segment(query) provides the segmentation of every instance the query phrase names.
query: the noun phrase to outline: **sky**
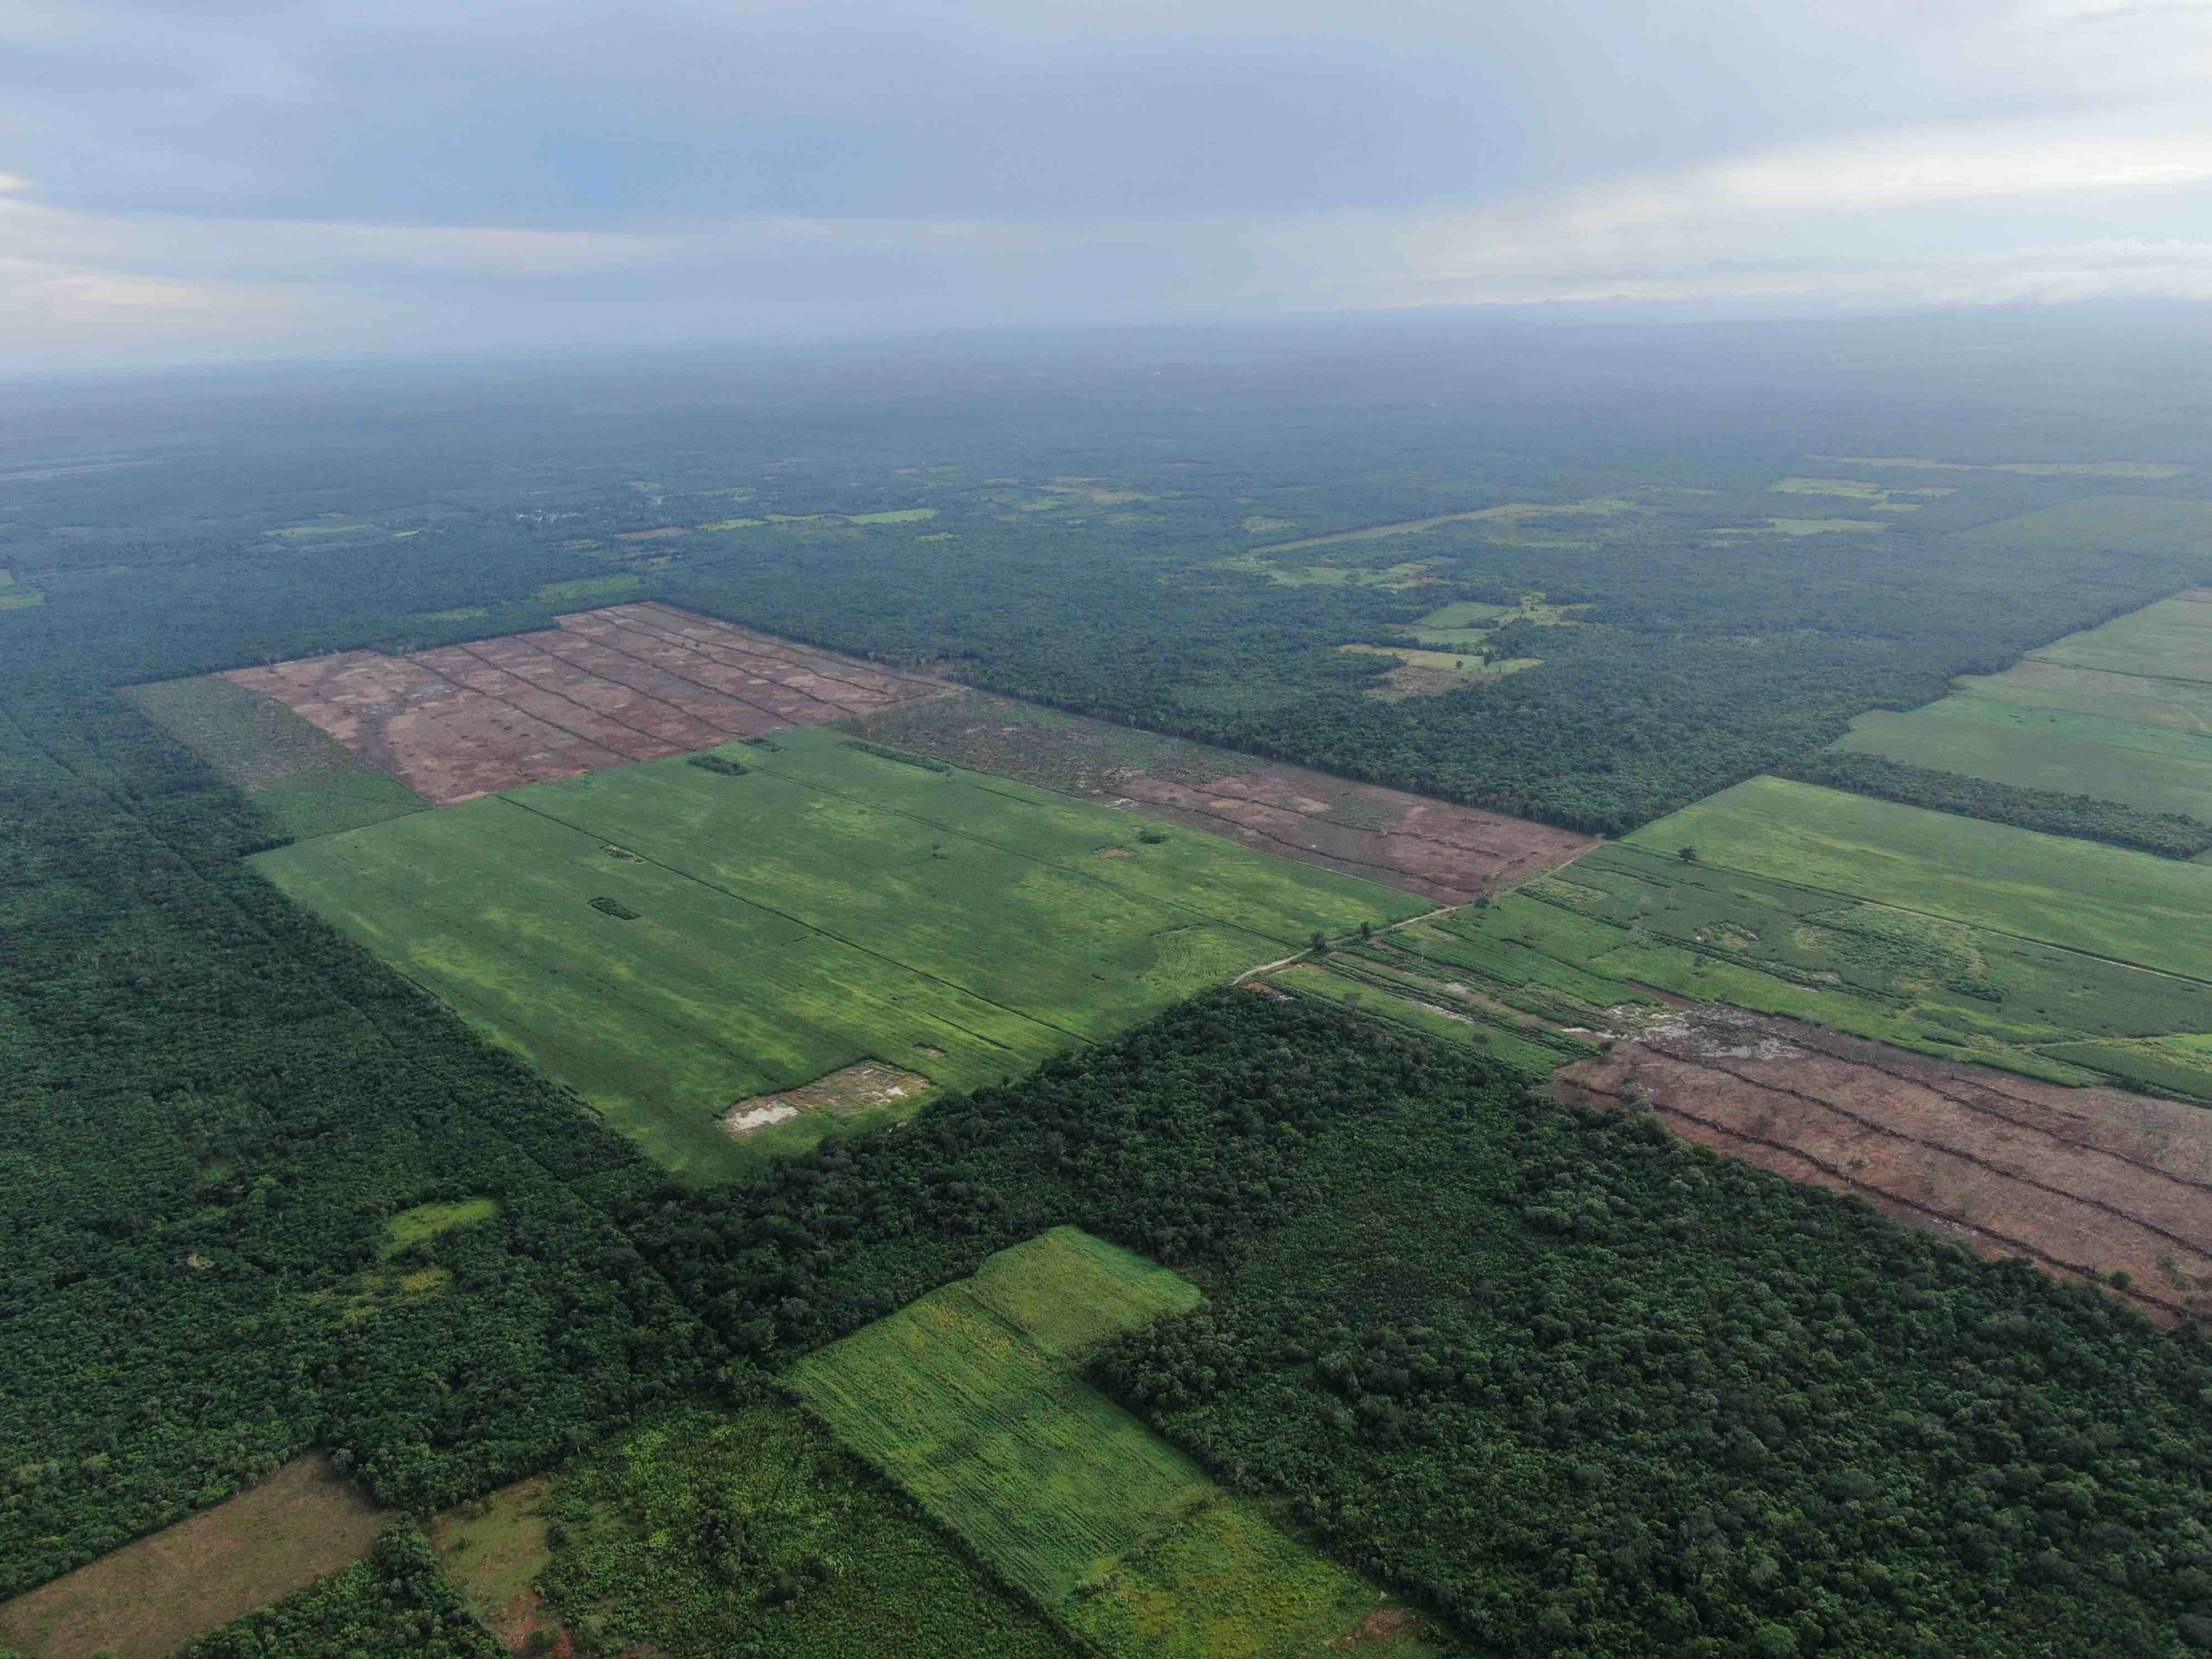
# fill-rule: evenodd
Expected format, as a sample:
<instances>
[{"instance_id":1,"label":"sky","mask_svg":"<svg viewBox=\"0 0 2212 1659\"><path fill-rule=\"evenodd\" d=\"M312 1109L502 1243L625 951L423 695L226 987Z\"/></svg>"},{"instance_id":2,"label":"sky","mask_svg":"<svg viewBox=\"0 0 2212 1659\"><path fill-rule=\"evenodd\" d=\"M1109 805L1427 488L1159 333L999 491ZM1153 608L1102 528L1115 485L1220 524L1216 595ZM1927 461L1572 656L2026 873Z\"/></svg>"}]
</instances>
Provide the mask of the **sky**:
<instances>
[{"instance_id":1,"label":"sky","mask_svg":"<svg viewBox=\"0 0 2212 1659\"><path fill-rule=\"evenodd\" d=\"M1444 305L1764 315L2113 299L2212 300L2212 0L0 0L0 354L16 368L508 349L532 352L988 326L1229 319Z\"/></svg>"}]
</instances>

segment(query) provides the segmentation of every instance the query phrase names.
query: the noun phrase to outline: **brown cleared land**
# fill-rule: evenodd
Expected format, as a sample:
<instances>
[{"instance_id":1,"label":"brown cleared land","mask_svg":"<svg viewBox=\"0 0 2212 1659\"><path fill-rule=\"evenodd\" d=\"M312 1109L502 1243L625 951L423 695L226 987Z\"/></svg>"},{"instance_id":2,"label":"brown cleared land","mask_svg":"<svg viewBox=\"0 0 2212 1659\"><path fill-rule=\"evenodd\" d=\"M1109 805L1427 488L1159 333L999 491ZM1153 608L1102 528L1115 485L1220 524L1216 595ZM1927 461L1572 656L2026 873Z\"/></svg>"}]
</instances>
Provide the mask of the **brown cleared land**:
<instances>
[{"instance_id":1,"label":"brown cleared land","mask_svg":"<svg viewBox=\"0 0 2212 1659\"><path fill-rule=\"evenodd\" d=\"M1064 715L978 692L856 721L855 728L874 739L968 768L1008 777L1230 837L1262 850L1382 882L1449 905L1463 904L1562 864L1597 844L1592 838L1517 819L1084 718Z\"/></svg>"},{"instance_id":2,"label":"brown cleared land","mask_svg":"<svg viewBox=\"0 0 2212 1659\"><path fill-rule=\"evenodd\" d=\"M501 790L696 750L800 724L817 724L946 694L948 686L923 676L887 670L647 601L559 617L558 627L394 657L364 650L232 671L226 678L275 698L435 804L448 804Z\"/></svg>"},{"instance_id":3,"label":"brown cleared land","mask_svg":"<svg viewBox=\"0 0 2212 1659\"><path fill-rule=\"evenodd\" d=\"M836 1116L853 1116L912 1098L932 1087L931 1078L879 1060L859 1061L795 1088L740 1100L721 1119L725 1131L741 1137L804 1114L823 1112Z\"/></svg>"},{"instance_id":4,"label":"brown cleared land","mask_svg":"<svg viewBox=\"0 0 2212 1659\"><path fill-rule=\"evenodd\" d=\"M2212 1317L2212 1111L2107 1090L2074 1089L1911 1054L1792 1020L1700 1004L1671 1008L1616 1040L1608 1052L1560 1071L1553 1086L1565 1098L1605 1103L1648 1103L1677 1134L1794 1178L1862 1195L1895 1217L1993 1257L2024 1256L2060 1276L2089 1279L2161 1323Z\"/></svg>"},{"instance_id":5,"label":"brown cleared land","mask_svg":"<svg viewBox=\"0 0 2212 1659\"><path fill-rule=\"evenodd\" d=\"M315 1454L288 1464L264 1483L213 1508L123 1548L0 1607L0 1645L32 1659L81 1659L111 1648L120 1659L160 1659L181 1643L278 1599L368 1554L385 1517L356 1487L339 1477L322 1456Z\"/></svg>"}]
</instances>

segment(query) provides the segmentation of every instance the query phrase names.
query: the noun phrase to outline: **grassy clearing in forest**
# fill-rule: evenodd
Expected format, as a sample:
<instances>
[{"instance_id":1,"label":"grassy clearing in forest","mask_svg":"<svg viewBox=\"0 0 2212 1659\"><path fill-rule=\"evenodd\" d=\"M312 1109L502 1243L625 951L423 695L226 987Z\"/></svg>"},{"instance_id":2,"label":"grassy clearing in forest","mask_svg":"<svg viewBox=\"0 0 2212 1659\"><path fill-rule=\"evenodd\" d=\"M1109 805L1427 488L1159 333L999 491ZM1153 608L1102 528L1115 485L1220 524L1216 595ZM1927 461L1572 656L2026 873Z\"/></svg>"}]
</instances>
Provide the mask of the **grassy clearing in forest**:
<instances>
[{"instance_id":1,"label":"grassy clearing in forest","mask_svg":"<svg viewBox=\"0 0 2212 1659\"><path fill-rule=\"evenodd\" d=\"M1201 1469L1081 1378L1082 1357L1101 1341L1199 1303L1198 1287L1136 1256L1071 1228L1060 1228L989 1258L973 1278L943 1288L798 1363L786 1376L811 1410L1039 1605L1109 1653L1135 1659L1243 1659L1359 1644L1382 1659L1428 1651L1407 1625L1370 1633L1380 1600L1375 1590L1281 1530L1255 1505L1226 1494Z\"/></svg>"},{"instance_id":2,"label":"grassy clearing in forest","mask_svg":"<svg viewBox=\"0 0 2212 1659\"><path fill-rule=\"evenodd\" d=\"M2030 653L2031 659L2075 668L2156 678L2212 683L2212 602L2176 596L2130 613L2098 627L2074 634Z\"/></svg>"},{"instance_id":3,"label":"grassy clearing in forest","mask_svg":"<svg viewBox=\"0 0 2212 1659\"><path fill-rule=\"evenodd\" d=\"M84 1659L111 1650L118 1659L160 1659L191 1638L229 1623L367 1554L384 1523L383 1513L319 1455L296 1459L256 1486L214 1507L137 1541L0 1606L0 1649L32 1659Z\"/></svg>"},{"instance_id":4,"label":"grassy clearing in forest","mask_svg":"<svg viewBox=\"0 0 2212 1659\"><path fill-rule=\"evenodd\" d=\"M301 840L352 829L422 810L427 804L420 797L285 706L219 675L137 686L123 694L154 721L256 801L283 831Z\"/></svg>"},{"instance_id":5,"label":"grassy clearing in forest","mask_svg":"<svg viewBox=\"0 0 2212 1659\"><path fill-rule=\"evenodd\" d=\"M2212 823L2212 735L1977 696L1956 696L1907 714L1877 711L1859 717L1836 747L2019 787L2090 796L2158 813L2174 813Z\"/></svg>"},{"instance_id":6,"label":"grassy clearing in forest","mask_svg":"<svg viewBox=\"0 0 2212 1659\"><path fill-rule=\"evenodd\" d=\"M1130 817L1039 789L859 747L816 728L715 751L744 766L734 776L675 758L509 791L257 856L268 878L586 1098L671 1169L711 1180L774 1153L911 1114L926 1095L849 1116L804 1114L737 1141L717 1121L736 1101L791 1088L869 1058L922 1074L940 1087L971 1088L1021 1072L1070 1044L1103 1039L1200 988L1300 947L1317 928L1332 936L1421 912L1424 899L1182 829L1142 836Z\"/></svg>"}]
</instances>

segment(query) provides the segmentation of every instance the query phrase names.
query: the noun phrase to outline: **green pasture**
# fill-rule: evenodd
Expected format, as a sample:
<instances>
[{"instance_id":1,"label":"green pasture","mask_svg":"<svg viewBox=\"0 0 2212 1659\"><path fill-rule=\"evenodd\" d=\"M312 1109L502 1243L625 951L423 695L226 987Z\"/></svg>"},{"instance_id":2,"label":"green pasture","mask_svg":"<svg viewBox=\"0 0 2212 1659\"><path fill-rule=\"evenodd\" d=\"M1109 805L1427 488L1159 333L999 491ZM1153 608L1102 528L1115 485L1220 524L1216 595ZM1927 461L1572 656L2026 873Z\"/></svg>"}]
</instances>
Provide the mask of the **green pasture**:
<instances>
[{"instance_id":1,"label":"green pasture","mask_svg":"<svg viewBox=\"0 0 2212 1659\"><path fill-rule=\"evenodd\" d=\"M2212 733L2212 684L2069 666L2028 658L1996 675L1961 677L1955 683L1962 695L2090 715L2112 721L2159 727L2186 733Z\"/></svg>"},{"instance_id":2,"label":"green pasture","mask_svg":"<svg viewBox=\"0 0 2212 1659\"><path fill-rule=\"evenodd\" d=\"M911 1111L926 1096L849 1118L800 1117L734 1141L718 1122L732 1104L874 1057L920 1073L941 1087L970 1088L1018 1074L1070 1044L1103 1039L1205 986L1302 947L1315 929L1334 936L1421 912L1422 899L1183 829L1147 842L1129 816L1002 779L872 755L818 729L721 750L747 768L733 777L675 758L489 797L258 855L265 876L589 1101L658 1160L691 1179L715 1179L772 1152Z\"/></svg>"},{"instance_id":3,"label":"green pasture","mask_svg":"<svg viewBox=\"0 0 2212 1659\"><path fill-rule=\"evenodd\" d=\"M1637 831L1624 844L1664 856L1692 846L1701 861L2167 972L2212 978L2212 868L2094 842L2060 837L1771 778L1759 778L1731 788Z\"/></svg>"},{"instance_id":4,"label":"green pasture","mask_svg":"<svg viewBox=\"0 0 2212 1659\"><path fill-rule=\"evenodd\" d=\"M283 833L302 839L346 830L425 810L426 802L281 702L217 675L137 686L124 694L149 717L257 802Z\"/></svg>"},{"instance_id":5,"label":"green pasture","mask_svg":"<svg viewBox=\"0 0 2212 1659\"><path fill-rule=\"evenodd\" d=\"M2071 635L2029 654L2036 660L2114 673L2203 683L2212 682L2212 602L2171 597L2118 618L2098 627Z\"/></svg>"},{"instance_id":6,"label":"green pasture","mask_svg":"<svg viewBox=\"0 0 2212 1659\"><path fill-rule=\"evenodd\" d=\"M2212 822L2212 735L1975 696L1958 696L1909 713L1877 712L1860 716L1837 747L2016 786L2094 797L2150 810Z\"/></svg>"},{"instance_id":7,"label":"green pasture","mask_svg":"<svg viewBox=\"0 0 2212 1659\"><path fill-rule=\"evenodd\" d=\"M1960 532L1948 539L1961 547L1981 550L2046 550L2055 547L2123 548L2143 554L2195 555L2212 541L2212 501L2115 493L2097 493L2077 497ZM2018 471L2022 468L2005 467L1991 470Z\"/></svg>"},{"instance_id":8,"label":"green pasture","mask_svg":"<svg viewBox=\"0 0 2212 1659\"><path fill-rule=\"evenodd\" d=\"M1198 1304L1197 1287L1090 1236L1063 1227L990 1258L974 1278L944 1287L800 1362L785 1375L804 1402L850 1447L888 1475L1008 1582L1105 1652L1134 1659L1231 1659L1326 1651L1344 1645L1377 1609L1376 1591L1282 1531L1257 1506L1224 1493L1197 1465L1082 1378L1081 1359L1100 1340ZM1408 1630L1359 1643L1381 1659L1428 1651Z\"/></svg>"}]
</instances>

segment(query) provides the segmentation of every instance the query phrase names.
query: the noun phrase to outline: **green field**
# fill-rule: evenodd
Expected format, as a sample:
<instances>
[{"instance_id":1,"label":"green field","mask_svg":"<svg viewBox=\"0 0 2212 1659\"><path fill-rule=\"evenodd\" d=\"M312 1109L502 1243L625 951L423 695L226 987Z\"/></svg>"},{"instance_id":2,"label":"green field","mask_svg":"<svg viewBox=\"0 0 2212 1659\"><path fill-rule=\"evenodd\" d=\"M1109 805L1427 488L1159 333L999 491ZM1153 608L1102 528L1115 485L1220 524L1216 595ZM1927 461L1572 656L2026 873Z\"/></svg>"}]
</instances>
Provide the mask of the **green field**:
<instances>
[{"instance_id":1,"label":"green field","mask_svg":"<svg viewBox=\"0 0 2212 1659\"><path fill-rule=\"evenodd\" d=\"M2030 653L2031 659L2125 675L2212 683L2212 602L2177 596L2132 612L2099 627L2075 633Z\"/></svg>"},{"instance_id":2,"label":"green field","mask_svg":"<svg viewBox=\"0 0 2212 1659\"><path fill-rule=\"evenodd\" d=\"M1003 1577L1082 1636L1115 1655L1223 1659L1326 1652L1361 1633L1377 1610L1377 1592L1287 1535L1253 1504L1227 1495L1196 1465L1081 1378L1081 1358L1097 1342L1198 1304L1198 1287L1134 1255L1065 1227L991 1257L973 1278L945 1287L797 1363L786 1378L845 1443L892 1477ZM1408 1628L1359 1641L1377 1659L1427 1651Z\"/></svg>"},{"instance_id":3,"label":"green field","mask_svg":"<svg viewBox=\"0 0 2212 1659\"><path fill-rule=\"evenodd\" d=\"M717 1122L737 1102L874 1058L961 1089L1015 1075L1070 1044L1102 1039L1203 987L1303 946L1310 937L1420 913L1425 902L1394 889L1267 855L1194 830L1145 841L1130 817L1001 779L871 753L824 731L803 729L718 752L746 769L727 776L678 757L490 797L259 855L255 862L267 877L582 1095L672 1170L704 1180L846 1128L908 1113L925 1097L836 1120L806 1115L735 1141Z\"/></svg>"},{"instance_id":4,"label":"green field","mask_svg":"<svg viewBox=\"0 0 2212 1659\"><path fill-rule=\"evenodd\" d=\"M255 800L284 833L303 839L353 829L425 810L425 801L282 703L218 676L135 686L124 694L149 717Z\"/></svg>"},{"instance_id":5,"label":"green field","mask_svg":"<svg viewBox=\"0 0 2212 1659\"><path fill-rule=\"evenodd\" d=\"M1691 846L1703 862L2175 974L2212 979L2212 868L1897 804L1771 778L1760 778L1729 789L1637 831L1623 844L1664 855Z\"/></svg>"},{"instance_id":6,"label":"green field","mask_svg":"<svg viewBox=\"0 0 2212 1659\"><path fill-rule=\"evenodd\" d=\"M2212 735L1979 696L1956 696L1910 713L1877 712L1860 716L1836 747L2019 787L2091 796L2145 810L2212 822Z\"/></svg>"}]
</instances>

